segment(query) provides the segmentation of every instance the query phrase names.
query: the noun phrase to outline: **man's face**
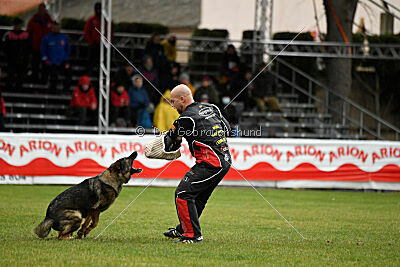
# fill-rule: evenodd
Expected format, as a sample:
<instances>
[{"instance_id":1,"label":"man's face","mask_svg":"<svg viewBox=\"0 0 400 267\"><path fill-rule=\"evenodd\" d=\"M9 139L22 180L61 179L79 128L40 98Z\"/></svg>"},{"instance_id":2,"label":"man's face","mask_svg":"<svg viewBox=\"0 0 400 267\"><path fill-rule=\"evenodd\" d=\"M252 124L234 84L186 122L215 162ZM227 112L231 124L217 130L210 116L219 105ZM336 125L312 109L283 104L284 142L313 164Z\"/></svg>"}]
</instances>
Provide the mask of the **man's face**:
<instances>
[{"instance_id":1,"label":"man's face","mask_svg":"<svg viewBox=\"0 0 400 267\"><path fill-rule=\"evenodd\" d=\"M120 94L122 94L125 90L124 86L121 85L117 87L117 92Z\"/></svg>"},{"instance_id":2,"label":"man's face","mask_svg":"<svg viewBox=\"0 0 400 267\"><path fill-rule=\"evenodd\" d=\"M52 28L53 32L58 33L60 32L60 25L58 24L53 24Z\"/></svg>"},{"instance_id":3,"label":"man's face","mask_svg":"<svg viewBox=\"0 0 400 267\"><path fill-rule=\"evenodd\" d=\"M180 114L184 111L183 109L184 97L182 96L179 97L175 96L176 95L172 93L171 96L170 101L172 105L178 112Z\"/></svg>"},{"instance_id":4,"label":"man's face","mask_svg":"<svg viewBox=\"0 0 400 267\"><path fill-rule=\"evenodd\" d=\"M44 4L40 4L42 5L39 5L38 10L38 14L41 16L45 15L46 11L46 8Z\"/></svg>"},{"instance_id":5,"label":"man's face","mask_svg":"<svg viewBox=\"0 0 400 267\"><path fill-rule=\"evenodd\" d=\"M87 91L89 88L89 84L82 84L81 87L83 91Z\"/></svg>"},{"instance_id":6,"label":"man's face","mask_svg":"<svg viewBox=\"0 0 400 267\"><path fill-rule=\"evenodd\" d=\"M96 6L95 10L95 14L98 16L101 16L101 7L97 8Z\"/></svg>"},{"instance_id":7,"label":"man's face","mask_svg":"<svg viewBox=\"0 0 400 267\"><path fill-rule=\"evenodd\" d=\"M135 83L135 87L137 88L141 88L143 84L143 82L141 78L136 78L134 82Z\"/></svg>"},{"instance_id":8,"label":"man's face","mask_svg":"<svg viewBox=\"0 0 400 267\"><path fill-rule=\"evenodd\" d=\"M203 81L202 79L202 86L204 87L208 87L209 85L209 80L204 79Z\"/></svg>"},{"instance_id":9,"label":"man's face","mask_svg":"<svg viewBox=\"0 0 400 267\"><path fill-rule=\"evenodd\" d=\"M131 66L126 66L125 69L127 74L130 76L134 73L134 68Z\"/></svg>"}]
</instances>

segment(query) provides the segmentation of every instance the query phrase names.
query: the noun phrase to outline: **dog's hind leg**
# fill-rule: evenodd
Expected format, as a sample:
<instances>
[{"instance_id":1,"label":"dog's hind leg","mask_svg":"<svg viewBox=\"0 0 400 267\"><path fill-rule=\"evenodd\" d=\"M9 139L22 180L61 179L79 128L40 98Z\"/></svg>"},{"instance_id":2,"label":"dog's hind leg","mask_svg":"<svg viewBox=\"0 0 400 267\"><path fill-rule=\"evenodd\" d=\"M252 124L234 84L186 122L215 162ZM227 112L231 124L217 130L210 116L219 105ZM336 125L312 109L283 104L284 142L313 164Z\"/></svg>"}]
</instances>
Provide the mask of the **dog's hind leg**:
<instances>
[{"instance_id":1,"label":"dog's hind leg","mask_svg":"<svg viewBox=\"0 0 400 267\"><path fill-rule=\"evenodd\" d=\"M59 231L58 239L70 239L73 232L77 230L80 226L82 221L82 215L79 211L73 210L67 210L63 212L62 220L59 221L60 228L63 230Z\"/></svg>"},{"instance_id":2,"label":"dog's hind leg","mask_svg":"<svg viewBox=\"0 0 400 267\"><path fill-rule=\"evenodd\" d=\"M77 234L78 238L82 238L82 235L83 237L85 231L89 225L92 219L92 214L90 211L80 229Z\"/></svg>"},{"instance_id":3,"label":"dog's hind leg","mask_svg":"<svg viewBox=\"0 0 400 267\"><path fill-rule=\"evenodd\" d=\"M92 215L92 222L90 226L85 230L84 235L85 237L89 234L91 230L95 228L98 224L99 220L100 210L93 210Z\"/></svg>"}]
</instances>

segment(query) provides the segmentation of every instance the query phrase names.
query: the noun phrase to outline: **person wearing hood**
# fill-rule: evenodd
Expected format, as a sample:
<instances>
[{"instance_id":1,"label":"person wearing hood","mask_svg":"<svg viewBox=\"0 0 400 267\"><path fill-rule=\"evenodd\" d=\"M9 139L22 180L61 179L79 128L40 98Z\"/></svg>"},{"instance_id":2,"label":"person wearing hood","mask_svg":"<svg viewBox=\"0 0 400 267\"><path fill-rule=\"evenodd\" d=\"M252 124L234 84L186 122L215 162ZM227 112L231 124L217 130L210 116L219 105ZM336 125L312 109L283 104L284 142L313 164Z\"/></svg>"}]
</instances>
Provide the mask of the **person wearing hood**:
<instances>
[{"instance_id":1,"label":"person wearing hood","mask_svg":"<svg viewBox=\"0 0 400 267\"><path fill-rule=\"evenodd\" d=\"M28 64L29 53L30 49L30 43L29 32L22 30L23 22L20 18L15 18L13 22L14 26L12 30L8 32L3 36L3 40L4 52L6 56L7 64L7 88L13 88L19 91L22 89L22 84L23 84L26 72L26 68Z\"/></svg>"},{"instance_id":2,"label":"person wearing hood","mask_svg":"<svg viewBox=\"0 0 400 267\"><path fill-rule=\"evenodd\" d=\"M169 102L171 94L171 90L166 90L160 100L160 101L155 110L153 122L153 125L162 132L165 132L169 130L174 122L179 116L179 114L175 108L171 106L170 102Z\"/></svg>"},{"instance_id":3,"label":"person wearing hood","mask_svg":"<svg viewBox=\"0 0 400 267\"><path fill-rule=\"evenodd\" d=\"M176 62L177 53L176 44L176 37L175 35L168 36L170 37L166 39L161 42L161 44L164 48L167 60L170 63Z\"/></svg>"},{"instance_id":4,"label":"person wearing hood","mask_svg":"<svg viewBox=\"0 0 400 267\"><path fill-rule=\"evenodd\" d=\"M46 66L46 72L44 75L45 78L44 83L50 75L50 85L49 89L53 91L56 87L58 82L58 77L61 73L65 77L63 86L64 90L69 90L70 83L71 77L70 65L68 62L69 57L71 52L71 48L68 37L60 32L60 26L59 22L55 21L52 27L52 32L47 35L43 38L40 50L42 59Z\"/></svg>"},{"instance_id":5,"label":"person wearing hood","mask_svg":"<svg viewBox=\"0 0 400 267\"><path fill-rule=\"evenodd\" d=\"M100 31L101 27L101 3L96 1L94 8L95 14L88 19L85 24L84 29L84 36L89 46L88 49L88 58L87 67L86 71L89 76L92 72L94 67L99 65L100 55L100 35L96 28ZM107 36L107 23L108 22L104 21L105 36ZM111 42L113 39L113 24L111 24Z\"/></svg>"},{"instance_id":6,"label":"person wearing hood","mask_svg":"<svg viewBox=\"0 0 400 267\"><path fill-rule=\"evenodd\" d=\"M29 21L27 25L26 31L28 32L32 42L32 55L31 59L32 73L31 77L36 81L39 81L39 75L41 66L41 55L40 51L42 40L45 36L51 32L53 20L47 12L46 7L43 3L38 5L38 11L32 17Z\"/></svg>"},{"instance_id":7,"label":"person wearing hood","mask_svg":"<svg viewBox=\"0 0 400 267\"><path fill-rule=\"evenodd\" d=\"M111 125L118 125L117 120L118 116L124 119L123 125L127 126L131 126L130 119L130 110L129 106L130 102L129 96L123 84L112 84L111 97L111 106L110 121Z\"/></svg>"},{"instance_id":8,"label":"person wearing hood","mask_svg":"<svg viewBox=\"0 0 400 267\"><path fill-rule=\"evenodd\" d=\"M209 76L204 76L202 80L201 87L196 90L194 94L194 99L196 102L200 102L200 99L202 95L206 94L208 97L208 99L209 103L219 105L219 97L218 93L215 88L211 85L211 80Z\"/></svg>"},{"instance_id":9,"label":"person wearing hood","mask_svg":"<svg viewBox=\"0 0 400 267\"><path fill-rule=\"evenodd\" d=\"M88 125L88 123L95 123L94 119L97 118L96 113L97 106L98 104L94 89L90 81L89 76L81 76L77 86L74 90L72 94L72 98L70 104L72 111L73 115L78 116L80 125Z\"/></svg>"},{"instance_id":10,"label":"person wearing hood","mask_svg":"<svg viewBox=\"0 0 400 267\"><path fill-rule=\"evenodd\" d=\"M139 75L135 75L133 78L134 85L130 88L128 93L130 101L130 106L132 110L133 115L133 119L136 120L138 125L148 129L152 127L150 116L147 110L150 103L150 100L146 90L143 86L143 78Z\"/></svg>"},{"instance_id":11,"label":"person wearing hood","mask_svg":"<svg viewBox=\"0 0 400 267\"><path fill-rule=\"evenodd\" d=\"M146 79L146 80L143 84L144 88L147 90L147 93L150 98L150 100L153 104L158 102L159 97L159 93L157 91L153 86L157 88L159 87L159 74L156 68L155 67L153 59L150 55L145 55L143 59L143 67L141 68L141 72ZM151 81L151 84L148 82L147 81Z\"/></svg>"},{"instance_id":12,"label":"person wearing hood","mask_svg":"<svg viewBox=\"0 0 400 267\"><path fill-rule=\"evenodd\" d=\"M161 71L166 63L166 57L163 45L160 44L160 35L157 33L153 33L153 34L150 39L147 43L144 52L145 55L149 55L151 56L153 60L154 66L157 70L157 71Z\"/></svg>"}]
</instances>

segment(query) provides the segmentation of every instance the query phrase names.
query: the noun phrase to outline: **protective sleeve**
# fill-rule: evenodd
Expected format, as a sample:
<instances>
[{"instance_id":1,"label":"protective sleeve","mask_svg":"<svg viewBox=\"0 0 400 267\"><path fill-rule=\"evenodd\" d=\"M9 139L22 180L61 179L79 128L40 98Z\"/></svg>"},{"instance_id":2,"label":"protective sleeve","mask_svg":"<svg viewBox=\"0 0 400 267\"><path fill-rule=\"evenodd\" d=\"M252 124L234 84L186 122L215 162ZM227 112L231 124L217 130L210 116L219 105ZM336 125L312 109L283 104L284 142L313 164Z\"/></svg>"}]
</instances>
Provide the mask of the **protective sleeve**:
<instances>
[{"instance_id":1,"label":"protective sleeve","mask_svg":"<svg viewBox=\"0 0 400 267\"><path fill-rule=\"evenodd\" d=\"M171 128L166 134L164 138L165 150L168 151L176 151L180 146L182 141L182 137L185 137L189 135L193 134L194 126L194 121L192 118L188 117L179 117L173 124Z\"/></svg>"}]
</instances>

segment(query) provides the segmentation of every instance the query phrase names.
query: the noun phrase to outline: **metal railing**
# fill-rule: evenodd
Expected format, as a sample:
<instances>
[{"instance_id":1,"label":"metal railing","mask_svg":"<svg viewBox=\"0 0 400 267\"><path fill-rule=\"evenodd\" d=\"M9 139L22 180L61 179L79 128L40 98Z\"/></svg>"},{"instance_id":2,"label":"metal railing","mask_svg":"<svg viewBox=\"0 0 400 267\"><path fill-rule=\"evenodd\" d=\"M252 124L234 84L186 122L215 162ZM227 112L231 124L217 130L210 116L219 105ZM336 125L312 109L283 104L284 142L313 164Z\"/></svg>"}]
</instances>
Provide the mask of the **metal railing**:
<instances>
[{"instance_id":1,"label":"metal railing","mask_svg":"<svg viewBox=\"0 0 400 267\"><path fill-rule=\"evenodd\" d=\"M310 103L315 102L321 104L326 114L330 112L340 117L342 125L346 125L348 123L357 127L359 136L363 136L366 133L377 139L382 139L382 127L386 127L393 135L393 139L397 141L399 140L400 129L371 112L353 101L349 98L336 93L327 86L303 71L282 59L276 57L276 66L275 71L271 69L271 72L276 78L290 86L294 92L294 89L307 97L307 102ZM333 96L343 102L342 110L338 110L337 108L333 108L330 104L330 100ZM323 89L324 95L324 100L314 95L313 91L318 88ZM290 78L280 74L283 66L290 70ZM299 86L299 78L306 82L308 84L307 88ZM370 123L375 124L374 128L369 127L365 121L369 119ZM349 115L352 108L353 117ZM357 119L353 118L355 113L357 113Z\"/></svg>"}]
</instances>

